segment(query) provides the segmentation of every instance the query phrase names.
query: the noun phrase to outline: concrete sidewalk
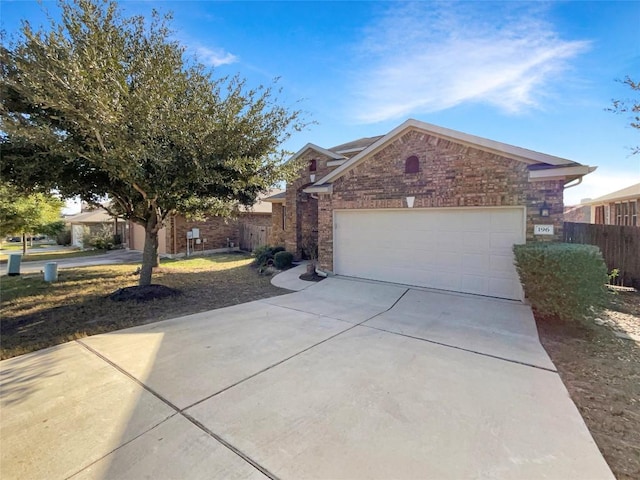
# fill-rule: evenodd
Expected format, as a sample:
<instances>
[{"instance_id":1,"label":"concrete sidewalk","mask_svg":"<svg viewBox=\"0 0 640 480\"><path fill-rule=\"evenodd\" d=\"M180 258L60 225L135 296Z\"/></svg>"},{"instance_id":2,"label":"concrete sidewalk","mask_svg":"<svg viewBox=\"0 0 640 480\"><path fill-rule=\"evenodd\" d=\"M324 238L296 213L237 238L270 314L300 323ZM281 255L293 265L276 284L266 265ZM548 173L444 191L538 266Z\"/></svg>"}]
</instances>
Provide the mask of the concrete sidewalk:
<instances>
[{"instance_id":1,"label":"concrete sidewalk","mask_svg":"<svg viewBox=\"0 0 640 480\"><path fill-rule=\"evenodd\" d=\"M58 269L72 268L88 266L121 264L134 263L142 263L142 253L137 251L124 250L112 250L104 254L91 256L70 258L65 258L57 260L35 261L21 262L20 272L25 274L32 273L37 273L43 270L46 263L54 262L58 264ZM6 274L6 265L2 265L4 271L1 273Z\"/></svg>"},{"instance_id":2,"label":"concrete sidewalk","mask_svg":"<svg viewBox=\"0 0 640 480\"><path fill-rule=\"evenodd\" d=\"M539 343L529 308L518 303L413 289L395 285L330 278L295 293L88 338L1 362L0 475L4 478L155 478L159 479L244 478L363 478L614 479L550 360Z\"/></svg>"}]
</instances>

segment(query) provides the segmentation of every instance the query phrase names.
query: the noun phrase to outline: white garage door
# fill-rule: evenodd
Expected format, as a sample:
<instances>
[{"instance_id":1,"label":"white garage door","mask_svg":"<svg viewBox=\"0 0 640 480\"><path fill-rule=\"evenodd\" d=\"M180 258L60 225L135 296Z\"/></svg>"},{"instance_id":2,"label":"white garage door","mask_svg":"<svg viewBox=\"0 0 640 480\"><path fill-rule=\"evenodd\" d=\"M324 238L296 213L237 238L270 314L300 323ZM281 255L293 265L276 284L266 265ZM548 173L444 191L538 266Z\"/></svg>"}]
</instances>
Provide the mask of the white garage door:
<instances>
[{"instance_id":1,"label":"white garage door","mask_svg":"<svg viewBox=\"0 0 640 480\"><path fill-rule=\"evenodd\" d=\"M522 292L517 273L513 264L512 245L525 242L524 208L447 208L442 209L364 210L334 211L334 270L335 274L511 299L522 299Z\"/></svg>"}]
</instances>

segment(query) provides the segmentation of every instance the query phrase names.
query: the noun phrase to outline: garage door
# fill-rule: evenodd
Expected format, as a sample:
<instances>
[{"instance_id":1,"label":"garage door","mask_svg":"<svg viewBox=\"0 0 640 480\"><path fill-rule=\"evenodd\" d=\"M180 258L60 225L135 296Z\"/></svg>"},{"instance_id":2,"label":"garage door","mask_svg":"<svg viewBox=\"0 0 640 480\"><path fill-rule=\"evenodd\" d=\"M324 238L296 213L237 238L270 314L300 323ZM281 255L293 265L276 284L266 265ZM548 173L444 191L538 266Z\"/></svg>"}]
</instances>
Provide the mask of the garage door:
<instances>
[{"instance_id":1,"label":"garage door","mask_svg":"<svg viewBox=\"0 0 640 480\"><path fill-rule=\"evenodd\" d=\"M524 208L470 208L448 209L356 210L334 212L334 270L336 274L503 298L522 299L522 292L517 273L513 264L512 245L525 242Z\"/></svg>"}]
</instances>

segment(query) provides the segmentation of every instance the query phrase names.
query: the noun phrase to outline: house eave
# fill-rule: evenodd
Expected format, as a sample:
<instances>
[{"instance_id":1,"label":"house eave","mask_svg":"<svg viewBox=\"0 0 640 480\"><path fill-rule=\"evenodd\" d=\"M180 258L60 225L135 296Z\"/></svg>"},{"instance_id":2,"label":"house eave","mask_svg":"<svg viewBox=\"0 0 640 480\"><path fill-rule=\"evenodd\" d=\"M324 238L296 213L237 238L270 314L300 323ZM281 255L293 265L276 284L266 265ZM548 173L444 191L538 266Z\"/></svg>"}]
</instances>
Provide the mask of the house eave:
<instances>
[{"instance_id":1,"label":"house eave","mask_svg":"<svg viewBox=\"0 0 640 480\"><path fill-rule=\"evenodd\" d=\"M315 184L303 189L304 194L305 193L325 193L331 194L333 189L333 185L331 184Z\"/></svg>"},{"instance_id":2,"label":"house eave","mask_svg":"<svg viewBox=\"0 0 640 480\"><path fill-rule=\"evenodd\" d=\"M565 166L562 166L551 168L535 170L529 170L529 180L533 182L538 181L561 180L572 181L590 173L596 170L597 167L595 167L584 165L569 165Z\"/></svg>"},{"instance_id":3,"label":"house eave","mask_svg":"<svg viewBox=\"0 0 640 480\"><path fill-rule=\"evenodd\" d=\"M327 162L327 166L331 167L336 166L340 166L344 164L348 160L344 159L342 160L331 160Z\"/></svg>"}]
</instances>

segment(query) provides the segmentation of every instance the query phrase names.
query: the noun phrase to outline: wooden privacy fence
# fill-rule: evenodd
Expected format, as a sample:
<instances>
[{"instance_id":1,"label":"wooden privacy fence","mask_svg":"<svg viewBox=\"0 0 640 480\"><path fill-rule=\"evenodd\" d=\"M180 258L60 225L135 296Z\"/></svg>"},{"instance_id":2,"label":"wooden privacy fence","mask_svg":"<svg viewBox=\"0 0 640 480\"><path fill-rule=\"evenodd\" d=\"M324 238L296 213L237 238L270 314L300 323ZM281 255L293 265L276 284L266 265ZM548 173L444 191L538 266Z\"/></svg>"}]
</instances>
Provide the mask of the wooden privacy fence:
<instances>
[{"instance_id":1,"label":"wooden privacy fence","mask_svg":"<svg viewBox=\"0 0 640 480\"><path fill-rule=\"evenodd\" d=\"M609 271L615 268L619 269L620 275L617 284L621 279L625 286L633 286L640 290L640 227L632 226L609 225L578 223L564 222L564 241L568 243L590 244L598 246L602 252L606 264Z\"/></svg>"},{"instance_id":2,"label":"wooden privacy fence","mask_svg":"<svg viewBox=\"0 0 640 480\"><path fill-rule=\"evenodd\" d=\"M271 227L263 226L258 226L245 223L240 224L240 249L251 252L260 246L267 245L271 234Z\"/></svg>"}]
</instances>

